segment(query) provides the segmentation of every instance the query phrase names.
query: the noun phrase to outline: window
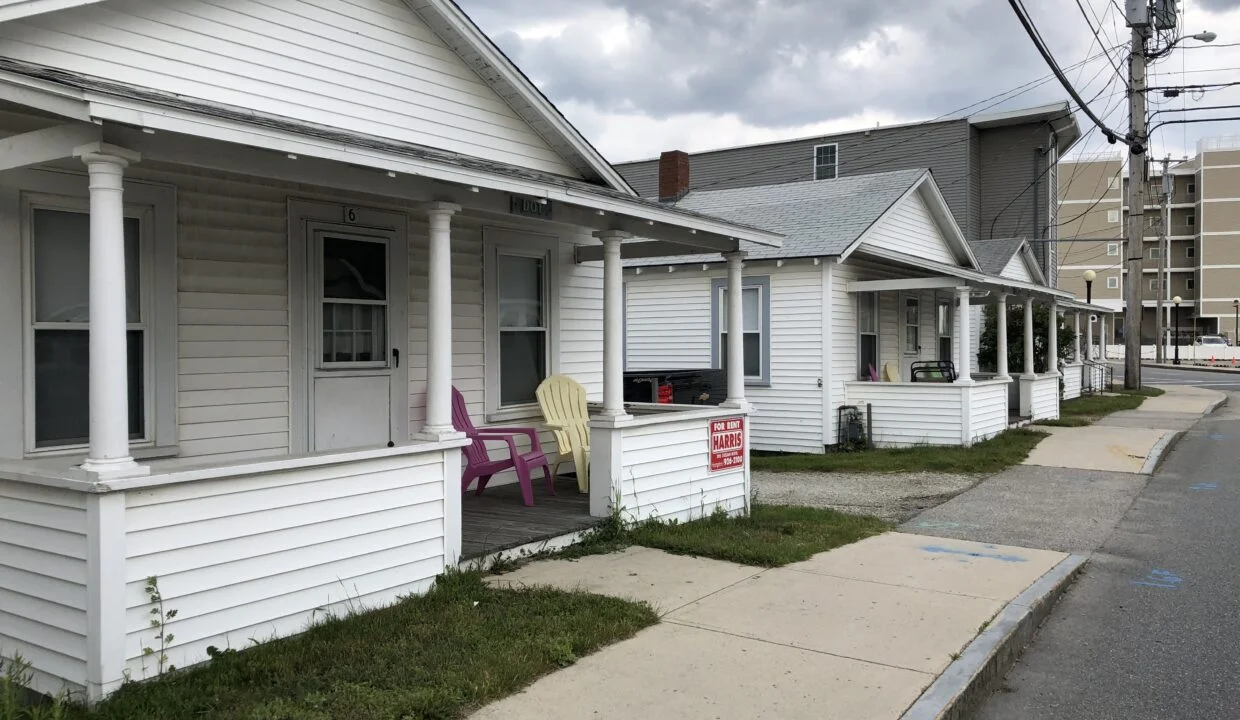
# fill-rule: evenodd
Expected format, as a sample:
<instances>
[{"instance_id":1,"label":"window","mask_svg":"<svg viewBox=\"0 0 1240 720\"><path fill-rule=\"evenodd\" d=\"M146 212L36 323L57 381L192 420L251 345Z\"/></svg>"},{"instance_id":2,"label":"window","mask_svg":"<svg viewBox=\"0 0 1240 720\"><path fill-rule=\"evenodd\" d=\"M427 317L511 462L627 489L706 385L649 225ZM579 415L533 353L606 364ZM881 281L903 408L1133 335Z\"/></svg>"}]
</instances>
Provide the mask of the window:
<instances>
[{"instance_id":1,"label":"window","mask_svg":"<svg viewBox=\"0 0 1240 720\"><path fill-rule=\"evenodd\" d=\"M953 309L951 300L940 299L936 305L936 325L938 340L938 360L952 360L952 344L953 330L952 321Z\"/></svg>"},{"instance_id":2,"label":"window","mask_svg":"<svg viewBox=\"0 0 1240 720\"><path fill-rule=\"evenodd\" d=\"M1196 194L1196 186L1195 182L1189 182L1187 185L1187 195L1191 196Z\"/></svg>"},{"instance_id":3,"label":"window","mask_svg":"<svg viewBox=\"0 0 1240 720\"><path fill-rule=\"evenodd\" d=\"M913 355L920 352L920 299L915 296L904 296L902 300L904 343L903 353L907 355Z\"/></svg>"},{"instance_id":4,"label":"window","mask_svg":"<svg viewBox=\"0 0 1240 720\"><path fill-rule=\"evenodd\" d=\"M1110 223L1115 224L1120 222L1120 210L1107 210L1107 222Z\"/></svg>"},{"instance_id":5,"label":"window","mask_svg":"<svg viewBox=\"0 0 1240 720\"><path fill-rule=\"evenodd\" d=\"M1120 187L1120 176L1115 176L1110 178L1109 177L1108 188L1110 190L1118 190Z\"/></svg>"},{"instance_id":6,"label":"window","mask_svg":"<svg viewBox=\"0 0 1240 720\"><path fill-rule=\"evenodd\" d=\"M1161 249L1157 247L1153 247L1148 249L1148 258L1154 260L1160 259L1161 255Z\"/></svg>"},{"instance_id":7,"label":"window","mask_svg":"<svg viewBox=\"0 0 1240 720\"><path fill-rule=\"evenodd\" d=\"M386 367L388 342L387 241L379 238L324 236L320 243L320 306L322 331L320 353L322 367Z\"/></svg>"},{"instance_id":8,"label":"window","mask_svg":"<svg viewBox=\"0 0 1240 720\"><path fill-rule=\"evenodd\" d=\"M878 308L878 294L874 292L857 293L858 341L858 377L862 379L870 379L872 369L877 373L879 362Z\"/></svg>"},{"instance_id":9,"label":"window","mask_svg":"<svg viewBox=\"0 0 1240 720\"><path fill-rule=\"evenodd\" d=\"M1191 245L1185 246L1185 256L1190 259L1195 258L1195 246Z\"/></svg>"},{"instance_id":10,"label":"window","mask_svg":"<svg viewBox=\"0 0 1240 720\"><path fill-rule=\"evenodd\" d=\"M769 302L769 277L745 277L742 281L742 313L744 375L747 381L756 384L765 384L770 382L769 359L770 355L768 330L770 321ZM713 355L716 367L727 371L728 306L727 278L717 278L712 281L713 313Z\"/></svg>"},{"instance_id":11,"label":"window","mask_svg":"<svg viewBox=\"0 0 1240 720\"><path fill-rule=\"evenodd\" d=\"M1186 290L1190 291L1195 290L1195 278L1191 277L1186 277Z\"/></svg>"},{"instance_id":12,"label":"window","mask_svg":"<svg viewBox=\"0 0 1240 720\"><path fill-rule=\"evenodd\" d=\"M827 145L819 145L814 148L814 176L815 180L833 179L837 178L838 152L838 144L829 144Z\"/></svg>"},{"instance_id":13,"label":"window","mask_svg":"<svg viewBox=\"0 0 1240 720\"><path fill-rule=\"evenodd\" d=\"M1160 284L1158 279L1152 279L1148 281L1149 286L1149 290L1153 292L1157 292L1159 290Z\"/></svg>"},{"instance_id":14,"label":"window","mask_svg":"<svg viewBox=\"0 0 1240 720\"><path fill-rule=\"evenodd\" d=\"M1188 227L1195 227L1195 214L1186 214L1185 219L1185 225Z\"/></svg>"},{"instance_id":15,"label":"window","mask_svg":"<svg viewBox=\"0 0 1240 720\"><path fill-rule=\"evenodd\" d=\"M1119 256L1120 252L1120 247L1119 243L1108 243L1106 251L1107 256Z\"/></svg>"},{"instance_id":16,"label":"window","mask_svg":"<svg viewBox=\"0 0 1240 720\"><path fill-rule=\"evenodd\" d=\"M548 333L546 310L547 263L545 257L508 253L501 250L498 254L499 269L497 295L498 300L500 377L499 386L500 406L534 403L536 387L547 377Z\"/></svg>"},{"instance_id":17,"label":"window","mask_svg":"<svg viewBox=\"0 0 1240 720\"><path fill-rule=\"evenodd\" d=\"M1106 285L1107 289L1119 289L1119 278L1113 276L1106 278Z\"/></svg>"},{"instance_id":18,"label":"window","mask_svg":"<svg viewBox=\"0 0 1240 720\"><path fill-rule=\"evenodd\" d=\"M89 213L62 205L58 207L32 206L30 217L33 304L32 325L34 356L34 445L36 449L86 445L89 439L88 393L89 387ZM147 371L149 310L145 307L142 271L142 230L140 217L124 218L127 336L128 343L127 362L130 438L139 441L147 440Z\"/></svg>"}]
</instances>

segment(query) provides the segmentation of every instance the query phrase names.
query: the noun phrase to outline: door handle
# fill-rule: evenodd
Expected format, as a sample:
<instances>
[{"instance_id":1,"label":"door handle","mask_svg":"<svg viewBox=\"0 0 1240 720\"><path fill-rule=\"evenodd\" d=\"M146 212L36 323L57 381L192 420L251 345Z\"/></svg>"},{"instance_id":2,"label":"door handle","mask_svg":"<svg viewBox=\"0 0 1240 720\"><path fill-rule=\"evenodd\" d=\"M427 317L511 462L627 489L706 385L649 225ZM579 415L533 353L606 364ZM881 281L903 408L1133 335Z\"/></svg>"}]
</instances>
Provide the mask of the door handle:
<instances>
[{"instance_id":1,"label":"door handle","mask_svg":"<svg viewBox=\"0 0 1240 720\"><path fill-rule=\"evenodd\" d=\"M400 364L400 354L399 349L393 347L392 351L393 363L394 367L398 368Z\"/></svg>"}]
</instances>

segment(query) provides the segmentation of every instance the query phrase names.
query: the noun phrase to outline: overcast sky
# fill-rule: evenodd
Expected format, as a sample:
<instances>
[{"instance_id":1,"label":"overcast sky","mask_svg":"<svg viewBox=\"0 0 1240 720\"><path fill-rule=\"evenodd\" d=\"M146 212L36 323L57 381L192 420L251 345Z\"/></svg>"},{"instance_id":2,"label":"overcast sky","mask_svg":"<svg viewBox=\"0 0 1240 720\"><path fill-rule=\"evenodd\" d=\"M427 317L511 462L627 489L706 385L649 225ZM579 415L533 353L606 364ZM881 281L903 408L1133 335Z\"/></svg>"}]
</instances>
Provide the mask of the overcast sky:
<instances>
[{"instance_id":1,"label":"overcast sky","mask_svg":"<svg viewBox=\"0 0 1240 720\"><path fill-rule=\"evenodd\" d=\"M1000 0L538 0L457 0L611 162L653 157L668 149L697 150L930 119L1048 76L1048 71L1008 4ZM1185 35L1208 29L1220 35L1212 47L1175 52L1155 67L1151 85L1240 81L1240 47L1216 47L1240 41L1240 0L1185 0ZM1101 50L1074 0L1026 0L1025 4L1062 67L1074 66ZM1082 95L1114 128L1127 128L1127 110L1119 78L1104 56L1067 72ZM1176 126L1155 134L1154 154L1191 152L1199 136L1240 135L1240 122ZM1127 42L1130 34L1113 0L1081 0L1108 48ZM1066 94L1053 79L993 108L1012 108L1065 100ZM1240 104L1240 88L1206 93L1200 100L1184 97L1153 109L1198 105ZM1077 150L1091 153L1112 149L1096 132L1087 132ZM1189 116L1240 114L1233 110ZM1111 59L1122 64L1125 58L1116 50ZM1088 119L1080 115L1083 130L1091 130ZM1155 120L1177 116L1165 112Z\"/></svg>"}]
</instances>

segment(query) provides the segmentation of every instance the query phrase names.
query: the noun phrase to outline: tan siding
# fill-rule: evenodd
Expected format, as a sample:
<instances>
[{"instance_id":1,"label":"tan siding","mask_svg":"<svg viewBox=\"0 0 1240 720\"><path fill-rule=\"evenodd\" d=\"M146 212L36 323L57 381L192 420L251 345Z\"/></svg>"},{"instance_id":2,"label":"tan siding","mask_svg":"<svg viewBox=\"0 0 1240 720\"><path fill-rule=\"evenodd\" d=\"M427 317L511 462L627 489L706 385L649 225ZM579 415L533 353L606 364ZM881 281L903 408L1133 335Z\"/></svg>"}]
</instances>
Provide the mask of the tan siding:
<instances>
[{"instance_id":1,"label":"tan siding","mask_svg":"<svg viewBox=\"0 0 1240 720\"><path fill-rule=\"evenodd\" d=\"M1197 220L1201 231L1205 233L1224 232L1240 232L1240 201L1221 201L1215 202L1202 203L1200 212Z\"/></svg>"},{"instance_id":2,"label":"tan siding","mask_svg":"<svg viewBox=\"0 0 1240 720\"><path fill-rule=\"evenodd\" d=\"M0 25L0 55L185 96L396 140L405 141L567 175L577 173L409 9L398 0L234 0L226 3L192 0L169 3L154 0L115 0Z\"/></svg>"}]
</instances>

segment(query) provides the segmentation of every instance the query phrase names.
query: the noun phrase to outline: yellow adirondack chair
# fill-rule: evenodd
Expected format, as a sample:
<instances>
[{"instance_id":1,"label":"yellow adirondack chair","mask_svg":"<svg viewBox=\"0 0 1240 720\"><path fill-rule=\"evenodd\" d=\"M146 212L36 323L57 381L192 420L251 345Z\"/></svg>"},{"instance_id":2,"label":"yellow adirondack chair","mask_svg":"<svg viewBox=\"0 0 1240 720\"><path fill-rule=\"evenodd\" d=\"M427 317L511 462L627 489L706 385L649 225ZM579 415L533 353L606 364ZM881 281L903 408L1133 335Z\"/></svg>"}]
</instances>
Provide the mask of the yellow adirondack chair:
<instances>
[{"instance_id":1,"label":"yellow adirondack chair","mask_svg":"<svg viewBox=\"0 0 1240 720\"><path fill-rule=\"evenodd\" d=\"M552 430L558 446L557 456L552 468L552 476L556 475L560 464L571 458L575 467L580 492L584 493L589 491L589 449L590 437L586 395L584 387L570 377L563 375L554 375L543 381L536 390L536 396L548 428Z\"/></svg>"}]
</instances>

